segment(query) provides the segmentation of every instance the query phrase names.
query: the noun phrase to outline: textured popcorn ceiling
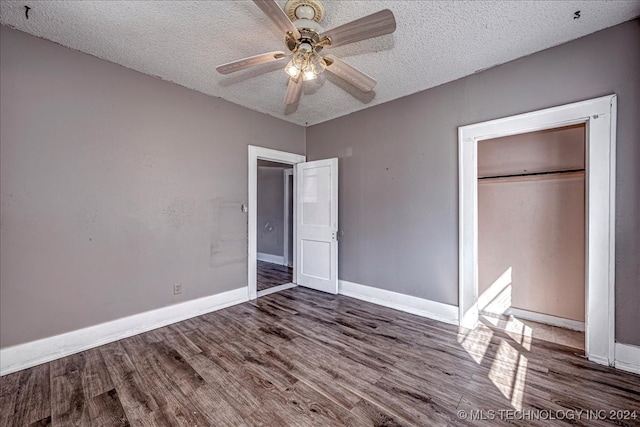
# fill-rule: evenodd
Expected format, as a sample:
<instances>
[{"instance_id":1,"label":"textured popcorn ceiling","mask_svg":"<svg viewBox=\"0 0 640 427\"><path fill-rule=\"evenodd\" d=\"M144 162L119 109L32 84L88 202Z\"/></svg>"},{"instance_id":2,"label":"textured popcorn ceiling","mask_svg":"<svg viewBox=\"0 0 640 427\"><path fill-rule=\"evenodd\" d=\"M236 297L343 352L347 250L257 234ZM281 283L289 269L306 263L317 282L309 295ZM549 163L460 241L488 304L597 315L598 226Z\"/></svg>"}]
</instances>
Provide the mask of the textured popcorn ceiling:
<instances>
[{"instance_id":1,"label":"textured popcorn ceiling","mask_svg":"<svg viewBox=\"0 0 640 427\"><path fill-rule=\"evenodd\" d=\"M288 77L284 72L285 60L224 76L214 71L217 65L268 51L285 50L283 36L252 1L0 1L0 21L4 24L135 70L167 80L300 125L311 125L430 88L623 22L640 15L640 1L400 1L324 1L326 15L321 25L328 29L385 8L392 10L396 17L397 29L394 34L331 49L332 53L377 79L378 84L373 93L364 95L326 72L318 81L304 83L303 95L295 110L286 109L283 103ZM30 6L29 19L25 19L25 5ZM576 11L580 11L580 19L574 19Z\"/></svg>"}]
</instances>

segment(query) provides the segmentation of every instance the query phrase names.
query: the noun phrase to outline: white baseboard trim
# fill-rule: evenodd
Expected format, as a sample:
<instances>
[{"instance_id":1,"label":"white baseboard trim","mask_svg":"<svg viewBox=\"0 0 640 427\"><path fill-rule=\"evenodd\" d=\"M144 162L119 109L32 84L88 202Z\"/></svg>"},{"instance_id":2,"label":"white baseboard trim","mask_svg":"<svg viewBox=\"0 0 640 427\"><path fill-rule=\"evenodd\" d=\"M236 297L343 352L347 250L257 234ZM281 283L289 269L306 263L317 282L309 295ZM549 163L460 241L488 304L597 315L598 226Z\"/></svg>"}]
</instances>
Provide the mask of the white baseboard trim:
<instances>
[{"instance_id":1,"label":"white baseboard trim","mask_svg":"<svg viewBox=\"0 0 640 427\"><path fill-rule=\"evenodd\" d=\"M277 264L280 265L286 265L284 258L284 256L281 256L264 253L259 253L259 251L256 255L258 261L260 261Z\"/></svg>"},{"instance_id":2,"label":"white baseboard trim","mask_svg":"<svg viewBox=\"0 0 640 427\"><path fill-rule=\"evenodd\" d=\"M505 314L514 316L514 317L541 323L578 331L585 332L585 323L575 320L558 317L551 315L510 307L505 312Z\"/></svg>"},{"instance_id":3,"label":"white baseboard trim","mask_svg":"<svg viewBox=\"0 0 640 427\"><path fill-rule=\"evenodd\" d=\"M615 360L614 364L615 368L640 375L640 347L632 345L620 343L615 343Z\"/></svg>"},{"instance_id":4,"label":"white baseboard trim","mask_svg":"<svg viewBox=\"0 0 640 427\"><path fill-rule=\"evenodd\" d=\"M0 376L5 375L112 342L181 321L190 318L248 301L248 294L246 286L229 291L133 315L59 335L9 347L0 349Z\"/></svg>"},{"instance_id":5,"label":"white baseboard trim","mask_svg":"<svg viewBox=\"0 0 640 427\"><path fill-rule=\"evenodd\" d=\"M354 283L342 280L339 280L339 294L365 301L435 320L454 325L458 325L458 319L459 311L457 306L442 303L368 286Z\"/></svg>"},{"instance_id":6,"label":"white baseboard trim","mask_svg":"<svg viewBox=\"0 0 640 427\"><path fill-rule=\"evenodd\" d=\"M605 366L611 366L609 360L606 356L601 356L590 354L588 356L588 361L596 363Z\"/></svg>"},{"instance_id":7,"label":"white baseboard trim","mask_svg":"<svg viewBox=\"0 0 640 427\"><path fill-rule=\"evenodd\" d=\"M298 286L297 284L291 283L288 283L276 286L263 290L257 292L257 297L261 297L274 293L284 290L292 288Z\"/></svg>"}]
</instances>

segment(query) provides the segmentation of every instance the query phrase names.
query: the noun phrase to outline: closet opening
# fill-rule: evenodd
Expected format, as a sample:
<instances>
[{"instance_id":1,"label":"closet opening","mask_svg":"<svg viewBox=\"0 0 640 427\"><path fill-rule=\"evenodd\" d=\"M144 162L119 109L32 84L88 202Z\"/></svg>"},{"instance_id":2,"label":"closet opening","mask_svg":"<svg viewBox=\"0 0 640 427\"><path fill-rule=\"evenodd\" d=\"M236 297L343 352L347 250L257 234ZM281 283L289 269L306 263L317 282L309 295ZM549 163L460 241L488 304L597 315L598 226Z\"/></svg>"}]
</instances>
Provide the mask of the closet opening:
<instances>
[{"instance_id":1,"label":"closet opening","mask_svg":"<svg viewBox=\"0 0 640 427\"><path fill-rule=\"evenodd\" d=\"M478 169L477 187L478 201L478 299L479 321L492 327L512 331L522 331L531 338L536 338L572 347L581 355L585 351L586 273L585 149L586 123L572 125L479 141L477 149Z\"/></svg>"},{"instance_id":2,"label":"closet opening","mask_svg":"<svg viewBox=\"0 0 640 427\"><path fill-rule=\"evenodd\" d=\"M534 172L560 172L564 173L522 177L542 179L552 176L568 176L572 174L585 174L584 195L584 254L585 322L584 355L591 361L605 365L614 365L615 356L615 194L617 98L615 94L463 126L458 129L459 189L459 321L463 334L474 330L479 324L479 254L478 193L480 184L491 179L478 180L479 177L496 177ZM585 136L584 173L581 166L569 166L565 168L544 170L530 170L522 165L521 170L502 172L491 175L478 175L478 149L487 140L561 128L570 128L576 125L583 126ZM493 283L520 282L521 275L509 265L501 272L493 272L495 276L489 285L494 290ZM538 229L551 236L557 235L558 229ZM567 254L557 253L560 259ZM554 203L560 203L558 195Z\"/></svg>"}]
</instances>

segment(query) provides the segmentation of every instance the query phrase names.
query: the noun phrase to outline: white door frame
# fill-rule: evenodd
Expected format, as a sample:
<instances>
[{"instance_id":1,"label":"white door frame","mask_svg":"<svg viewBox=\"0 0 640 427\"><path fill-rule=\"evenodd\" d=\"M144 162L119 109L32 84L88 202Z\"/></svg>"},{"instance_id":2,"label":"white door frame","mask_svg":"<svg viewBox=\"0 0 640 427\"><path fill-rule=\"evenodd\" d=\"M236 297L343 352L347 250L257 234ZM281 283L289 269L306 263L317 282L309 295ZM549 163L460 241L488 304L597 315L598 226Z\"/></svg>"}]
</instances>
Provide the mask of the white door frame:
<instances>
[{"instance_id":1,"label":"white door frame","mask_svg":"<svg viewBox=\"0 0 640 427\"><path fill-rule=\"evenodd\" d=\"M249 300L256 300L257 296L256 270L257 266L257 160L264 160L293 165L306 161L306 156L250 145L248 147L248 287L248 296ZM294 251L294 279L295 277L295 270L296 256ZM296 219L296 208L294 202L294 224ZM295 227L294 230L294 249L296 244L295 239Z\"/></svg>"},{"instance_id":2,"label":"white door frame","mask_svg":"<svg viewBox=\"0 0 640 427\"><path fill-rule=\"evenodd\" d=\"M289 218L289 203L288 203L290 195L289 184L289 179L293 179L293 169L283 169L284 187L284 210L283 245L284 260L283 265L285 266L289 266L288 260L289 258L289 248L288 244L289 240L289 235L295 228L295 226L290 228L289 223L291 222L291 218ZM295 208L295 202L294 204L294 210ZM294 248L295 246L295 240L294 242Z\"/></svg>"},{"instance_id":3,"label":"white door frame","mask_svg":"<svg viewBox=\"0 0 640 427\"><path fill-rule=\"evenodd\" d=\"M585 316L585 352L589 360L602 364L613 366L615 337L615 302L614 298L615 270L615 222L616 128L617 100L616 94L589 100L461 127L458 132L459 186L459 313L460 325L466 328L474 328L478 320L478 225L477 182L477 143L483 140L582 123L586 123L586 178L585 211L586 215L585 282L586 307Z\"/></svg>"}]
</instances>

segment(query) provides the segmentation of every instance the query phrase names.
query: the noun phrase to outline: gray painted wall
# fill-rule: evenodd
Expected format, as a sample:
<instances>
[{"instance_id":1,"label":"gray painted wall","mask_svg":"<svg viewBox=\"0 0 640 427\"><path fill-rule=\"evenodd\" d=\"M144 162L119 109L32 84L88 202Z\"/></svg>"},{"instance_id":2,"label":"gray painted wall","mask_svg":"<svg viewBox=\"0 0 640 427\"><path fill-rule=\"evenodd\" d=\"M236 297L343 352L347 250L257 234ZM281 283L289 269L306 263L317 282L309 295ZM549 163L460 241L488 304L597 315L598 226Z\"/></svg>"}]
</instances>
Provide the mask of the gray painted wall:
<instances>
[{"instance_id":1,"label":"gray painted wall","mask_svg":"<svg viewBox=\"0 0 640 427\"><path fill-rule=\"evenodd\" d=\"M240 204L247 201L247 143L298 153L306 151L304 129L3 27L0 34L0 348L25 342L246 285L246 215L240 213ZM340 278L457 305L457 130L459 126L609 94L618 93L616 324L618 341L639 345L640 269L640 82L640 29L636 20L436 88L306 129L308 159L340 156L340 223L345 232L340 244ZM183 294L174 297L171 288L176 281L184 284Z\"/></svg>"},{"instance_id":2,"label":"gray painted wall","mask_svg":"<svg viewBox=\"0 0 640 427\"><path fill-rule=\"evenodd\" d=\"M284 256L284 177L283 170L292 167L288 165L276 166L260 166L259 163L257 173L257 252L279 256Z\"/></svg>"},{"instance_id":3,"label":"gray painted wall","mask_svg":"<svg viewBox=\"0 0 640 427\"><path fill-rule=\"evenodd\" d=\"M339 210L340 227L344 232L339 251L339 278L346 280L454 305L458 302L458 235L457 130L460 126L616 93L618 97L616 232L616 339L621 342L640 345L640 185L640 21L635 20L429 90L306 129L308 160L340 156Z\"/></svg>"},{"instance_id":4,"label":"gray painted wall","mask_svg":"<svg viewBox=\"0 0 640 427\"><path fill-rule=\"evenodd\" d=\"M42 338L180 302L246 286L247 256L247 218L240 205L247 202L247 144L253 144L304 154L305 129L63 47L2 26L0 36L0 194L1 208L0 235L0 347L5 347ZM173 296L173 283L183 283L183 294Z\"/></svg>"}]
</instances>

